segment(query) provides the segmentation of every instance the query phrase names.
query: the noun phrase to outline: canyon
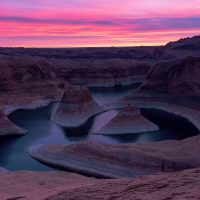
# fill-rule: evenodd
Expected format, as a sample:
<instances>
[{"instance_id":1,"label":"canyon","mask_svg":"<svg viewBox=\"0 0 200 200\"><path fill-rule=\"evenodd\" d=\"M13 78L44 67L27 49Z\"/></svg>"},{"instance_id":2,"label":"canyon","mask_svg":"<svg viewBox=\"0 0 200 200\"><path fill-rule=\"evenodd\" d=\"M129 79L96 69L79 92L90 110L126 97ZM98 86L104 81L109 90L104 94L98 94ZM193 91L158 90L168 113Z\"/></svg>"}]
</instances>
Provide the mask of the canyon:
<instances>
[{"instance_id":1,"label":"canyon","mask_svg":"<svg viewBox=\"0 0 200 200\"><path fill-rule=\"evenodd\" d=\"M120 109L130 104L136 105L140 108L151 108L163 110L186 118L200 130L200 107L199 103L200 83L199 79L200 69L200 36L191 37L172 42L160 47L104 48L66 49L44 49L0 48L0 90L1 94L0 109L0 133L7 134L26 134L26 131L21 129L8 120L6 115L18 109L33 109L37 107L44 106L53 101L61 101L61 106L69 101L80 100L76 92L68 99L71 88L77 87L80 95L80 87L86 90L83 85L97 87L120 86L143 81L141 85L137 90L130 93L115 102L99 106L93 102L96 111L89 116L115 109ZM168 140L150 143L124 144L113 145L92 141L88 141L67 145L63 144L37 145L29 147L28 151L29 155L45 163L69 168L73 170L103 177L118 178L114 180L101 180L80 178L80 182L74 184L72 188L68 183L60 189L53 191L60 184L47 187L44 193L40 192L43 198L51 199L80 198L88 199L95 195L102 199L144 198L148 199L157 198L161 196L171 199L198 199L199 193L199 182L198 178L199 170L199 135L181 140ZM10 184L6 177L17 177L17 173L24 177L35 176L36 172L10 172L1 175L3 182ZM16 187L17 183L13 183L20 195L0 192L7 198L24 197L23 191ZM88 98L82 100L87 104L91 99L86 91ZM48 179L38 172L40 179L46 180ZM25 198L30 199L31 193L26 193ZM70 182L70 173L65 180ZM55 172L54 177L59 176L59 172ZM81 124L85 122L88 117L86 117ZM122 179L133 177L135 179ZM63 124L58 117L59 123ZM44 184L40 182L39 187ZM76 84L80 86L70 86Z\"/></svg>"}]
</instances>

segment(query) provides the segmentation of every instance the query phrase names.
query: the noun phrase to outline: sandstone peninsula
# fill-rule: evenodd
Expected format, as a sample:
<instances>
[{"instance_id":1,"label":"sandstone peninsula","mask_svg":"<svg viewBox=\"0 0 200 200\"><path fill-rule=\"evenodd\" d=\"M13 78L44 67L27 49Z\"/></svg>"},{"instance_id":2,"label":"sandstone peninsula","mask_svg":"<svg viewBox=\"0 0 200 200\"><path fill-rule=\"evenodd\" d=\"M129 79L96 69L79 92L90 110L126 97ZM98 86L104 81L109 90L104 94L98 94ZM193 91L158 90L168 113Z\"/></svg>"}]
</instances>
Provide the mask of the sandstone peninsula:
<instances>
[{"instance_id":1,"label":"sandstone peninsula","mask_svg":"<svg viewBox=\"0 0 200 200\"><path fill-rule=\"evenodd\" d=\"M93 99L87 87L83 85L74 85L66 88L60 104L56 111L51 117L51 121L60 125L67 127L74 127L79 126L86 122L90 117L100 112L101 112L100 108L96 102Z\"/></svg>"},{"instance_id":2,"label":"sandstone peninsula","mask_svg":"<svg viewBox=\"0 0 200 200\"><path fill-rule=\"evenodd\" d=\"M178 141L174 140L169 140L158 142L148 143L112 144L113 145L92 141L86 141L80 142L70 145L59 144L37 145L29 147L27 151L30 156L46 163L64 167L75 170L75 171L87 173L104 177L121 178L128 178L146 174L151 174L157 172L174 172L187 169L200 167L199 157L200 151L199 143L200 139L200 135Z\"/></svg>"},{"instance_id":3,"label":"sandstone peninsula","mask_svg":"<svg viewBox=\"0 0 200 200\"><path fill-rule=\"evenodd\" d=\"M128 104L128 105L121 109L121 111L103 127L98 131L92 134L103 134L107 135L118 134L133 134L145 132L151 132L159 130L159 127L148 120L141 115L140 109L136 106Z\"/></svg>"},{"instance_id":4,"label":"sandstone peninsula","mask_svg":"<svg viewBox=\"0 0 200 200\"><path fill-rule=\"evenodd\" d=\"M14 124L6 117L2 111L0 111L0 136L7 135L15 135L13 134L19 135L23 135L27 133L28 132L23 129L18 127Z\"/></svg>"}]
</instances>

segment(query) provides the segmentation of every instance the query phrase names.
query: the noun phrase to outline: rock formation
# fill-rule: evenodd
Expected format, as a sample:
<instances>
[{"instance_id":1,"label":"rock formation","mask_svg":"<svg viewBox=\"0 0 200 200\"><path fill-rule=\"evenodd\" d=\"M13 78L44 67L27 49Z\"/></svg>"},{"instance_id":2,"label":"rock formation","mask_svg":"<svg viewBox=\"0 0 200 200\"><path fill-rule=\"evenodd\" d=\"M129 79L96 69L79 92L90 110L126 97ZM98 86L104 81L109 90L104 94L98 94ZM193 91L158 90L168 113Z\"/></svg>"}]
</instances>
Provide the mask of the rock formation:
<instances>
[{"instance_id":1,"label":"rock formation","mask_svg":"<svg viewBox=\"0 0 200 200\"><path fill-rule=\"evenodd\" d=\"M158 62L152 67L147 76L141 87L142 90L151 90L159 92L167 93L171 93L185 96L188 95L195 95L200 94L200 57L193 57L189 57L172 61L162 61Z\"/></svg>"},{"instance_id":2,"label":"rock formation","mask_svg":"<svg viewBox=\"0 0 200 200\"><path fill-rule=\"evenodd\" d=\"M63 93L64 87L67 83L58 80L50 69L49 62L44 58L38 57L22 56L24 57L16 56L6 56L0 55L0 89L1 97L0 108L3 112L7 114L16 109L21 108L33 108L38 106L45 105L54 100L60 100Z\"/></svg>"},{"instance_id":3,"label":"rock formation","mask_svg":"<svg viewBox=\"0 0 200 200\"><path fill-rule=\"evenodd\" d=\"M0 168L0 174L4 174L9 172L9 171L1 167Z\"/></svg>"},{"instance_id":4,"label":"rock formation","mask_svg":"<svg viewBox=\"0 0 200 200\"><path fill-rule=\"evenodd\" d=\"M162 174L143 176L137 177L133 179L115 180L99 180L99 182L93 185L85 186L78 188L59 192L59 193L50 197L44 200L61 200L70 199L83 200L81 199L88 200L93 199L97 200L108 199L125 200L123 199L138 200L140 199L151 200L155 199L160 200L168 199L171 200L181 200L185 199L190 200L197 200L200 195L199 187L200 183L200 177L199 179L200 172L200 168L193 170L185 170L181 172L166 174Z\"/></svg>"},{"instance_id":5,"label":"rock formation","mask_svg":"<svg viewBox=\"0 0 200 200\"><path fill-rule=\"evenodd\" d=\"M137 175L153 173L156 171L176 171L191 168L195 168L200 167L199 158L200 149L198 144L200 139L200 135L179 141L166 141L150 143L134 144L108 145L95 142L83 142L68 146L62 145L47 145L31 147L28 151L31 156L48 163L64 166L68 168L73 168L78 171L81 170L88 173L117 178L120 177L129 177ZM159 109L179 115L188 118L200 131L200 126L199 89L198 91L199 83L198 79L199 57L189 57L175 61L169 61L161 62L165 67L162 69L159 63L155 65L149 73L145 81L138 90L130 93L114 103L108 105L104 105L102 109L106 110L124 107L129 103L142 107ZM181 87L175 87L178 85L183 85L185 80L191 81L192 85L197 85L193 88L188 90L188 84L180 90ZM57 162L58 158L61 162ZM53 151L57 149L56 153ZM45 158L43 155L45 152Z\"/></svg>"},{"instance_id":6,"label":"rock formation","mask_svg":"<svg viewBox=\"0 0 200 200\"><path fill-rule=\"evenodd\" d=\"M1 120L0 125L0 135L17 134L25 134L26 132L13 124L5 115L7 115L13 111L19 109L31 109L46 105L52 101L56 100L60 100L63 94L64 88L67 83L59 80L54 76L50 70L48 61L44 58L37 57L23 56L10 56L0 55L0 96L1 94L0 108L3 112L0 113Z\"/></svg>"},{"instance_id":7,"label":"rock formation","mask_svg":"<svg viewBox=\"0 0 200 200\"><path fill-rule=\"evenodd\" d=\"M84 123L92 116L100 112L102 112L101 111L98 105L93 99L87 87L82 85L82 86L78 85L74 85L66 88L63 97L59 106L54 114L52 115L51 120L53 122L66 127L75 127L80 125Z\"/></svg>"},{"instance_id":8,"label":"rock formation","mask_svg":"<svg viewBox=\"0 0 200 200\"><path fill-rule=\"evenodd\" d=\"M170 60L174 59L183 58L189 56L200 56L200 36L195 36L193 37L183 38L179 40L174 42L170 42L163 47L158 47L154 49L153 56L156 60Z\"/></svg>"},{"instance_id":9,"label":"rock formation","mask_svg":"<svg viewBox=\"0 0 200 200\"><path fill-rule=\"evenodd\" d=\"M16 134L19 135L23 135L27 133L28 132L23 129L18 127L14 124L6 117L2 111L0 111L0 136L5 135L9 135L14 134L12 135Z\"/></svg>"},{"instance_id":10,"label":"rock formation","mask_svg":"<svg viewBox=\"0 0 200 200\"><path fill-rule=\"evenodd\" d=\"M151 132L159 130L159 127L148 120L141 115L140 109L136 106L131 105L129 104L120 111L114 118L98 131L93 134L130 134L146 132Z\"/></svg>"},{"instance_id":11,"label":"rock formation","mask_svg":"<svg viewBox=\"0 0 200 200\"><path fill-rule=\"evenodd\" d=\"M92 185L98 182L98 180L94 178L91 178L72 173L64 172L49 172L29 171L14 171L16 172L11 172L4 174L0 174L0 200L16 200L20 199L31 200L43 200L48 196L56 194L60 191L64 190L68 190L78 188L83 186Z\"/></svg>"},{"instance_id":12,"label":"rock formation","mask_svg":"<svg viewBox=\"0 0 200 200\"><path fill-rule=\"evenodd\" d=\"M110 180L90 178L73 173L63 172L48 172L26 171L8 172L10 173L0 175L0 197L4 200L8 199L43 200L41 199L50 200L67 200L65 199L87 200L96 199L94 200L111 199L123 200L126 199L143 199L147 200L158 199L167 199L176 200L178 199L197 200L200 195L199 187L200 183L200 168L196 169L192 169L174 173L160 174L136 177L132 179L114 179Z\"/></svg>"},{"instance_id":13,"label":"rock formation","mask_svg":"<svg viewBox=\"0 0 200 200\"><path fill-rule=\"evenodd\" d=\"M200 149L199 143L200 139L200 135L178 141L174 140L168 140L159 142L147 143L113 144L106 144L93 141L84 141L69 145L59 144L39 145L31 146L27 151L30 156L41 161L46 163L64 167L81 172L86 172L90 174L97 175L104 177L121 178L130 178L138 175L151 174L157 172L174 172L186 169L200 167L200 159L199 161Z\"/></svg>"},{"instance_id":14,"label":"rock formation","mask_svg":"<svg viewBox=\"0 0 200 200\"><path fill-rule=\"evenodd\" d=\"M128 94L112 104L104 105L103 108L105 110L121 108L129 103L131 103L139 107L146 108L150 108L163 110L172 113L179 115L186 118L196 126L200 131L200 120L199 122L200 114L199 104L200 96L200 83L199 79L200 63L200 57L188 57L174 61L161 61L154 65L149 72L145 80L142 84L139 89Z\"/></svg>"},{"instance_id":15,"label":"rock formation","mask_svg":"<svg viewBox=\"0 0 200 200\"><path fill-rule=\"evenodd\" d=\"M87 86L93 87L97 87L101 86L106 87L118 85L128 85L132 83L142 82L147 74L147 73L151 66L151 64L147 62L141 62L133 60L112 59L104 60L92 60L94 61L88 60L84 61L80 60L75 60L55 59L51 59L50 62L51 69L53 70L57 77L65 80L72 84L83 84Z\"/></svg>"},{"instance_id":16,"label":"rock formation","mask_svg":"<svg viewBox=\"0 0 200 200\"><path fill-rule=\"evenodd\" d=\"M33 83L33 79L36 82L40 80L50 80L51 77L50 72L49 65L48 61L44 58L36 57L9 57L0 55L0 82L1 84L0 91L8 91L6 92L15 91L21 89L26 89L30 87Z\"/></svg>"}]
</instances>

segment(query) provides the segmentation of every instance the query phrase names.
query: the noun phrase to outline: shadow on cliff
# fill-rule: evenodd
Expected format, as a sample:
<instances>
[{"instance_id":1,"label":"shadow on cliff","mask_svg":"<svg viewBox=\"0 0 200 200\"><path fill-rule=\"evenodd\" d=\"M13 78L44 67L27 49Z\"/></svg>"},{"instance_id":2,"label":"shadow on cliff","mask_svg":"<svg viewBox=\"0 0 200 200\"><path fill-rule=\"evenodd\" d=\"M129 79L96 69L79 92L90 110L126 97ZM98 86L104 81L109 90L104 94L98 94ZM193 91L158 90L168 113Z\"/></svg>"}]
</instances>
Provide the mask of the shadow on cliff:
<instances>
[{"instance_id":1,"label":"shadow on cliff","mask_svg":"<svg viewBox=\"0 0 200 200\"><path fill-rule=\"evenodd\" d=\"M91 129L94 121L94 117L92 117L88 119L83 125L76 127L71 128L65 127L61 127L61 128L65 134L65 135L67 138L74 137L84 137L84 139L87 139L87 136Z\"/></svg>"}]
</instances>

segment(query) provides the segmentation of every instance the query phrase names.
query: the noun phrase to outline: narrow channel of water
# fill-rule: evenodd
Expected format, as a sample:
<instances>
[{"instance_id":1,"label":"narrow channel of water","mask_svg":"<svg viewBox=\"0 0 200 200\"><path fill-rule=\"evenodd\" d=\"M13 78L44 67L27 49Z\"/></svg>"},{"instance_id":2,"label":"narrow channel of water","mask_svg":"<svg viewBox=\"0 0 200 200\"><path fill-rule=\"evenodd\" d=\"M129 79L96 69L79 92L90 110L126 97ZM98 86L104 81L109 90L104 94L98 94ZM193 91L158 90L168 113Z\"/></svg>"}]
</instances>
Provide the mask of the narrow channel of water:
<instances>
[{"instance_id":1,"label":"narrow channel of water","mask_svg":"<svg viewBox=\"0 0 200 200\"><path fill-rule=\"evenodd\" d=\"M120 111L116 110L112 110L95 116L91 118L83 125L77 128L65 128L51 122L49 119L51 115L55 111L59 104L59 102L52 102L49 106L33 110L18 110L9 115L9 119L19 126L27 130L29 134L22 136L8 136L0 137L0 166L1 166L11 171L18 170L41 170L39 171L60 170L43 164L29 157L26 152L26 148L31 145L38 144L43 144L58 143L69 144L85 140L93 140L112 144L121 143L151 142L171 139L175 139L179 140L188 137L193 136L198 134L198 131L187 119L162 111L150 109L141 109L143 116L144 116L159 126L160 130L156 132L131 135L110 136L96 135L88 134L91 132L98 130L102 127ZM115 101L127 93L135 89L137 87L129 86L128 87L112 88L91 88L91 93L96 102L101 105Z\"/></svg>"}]
</instances>

